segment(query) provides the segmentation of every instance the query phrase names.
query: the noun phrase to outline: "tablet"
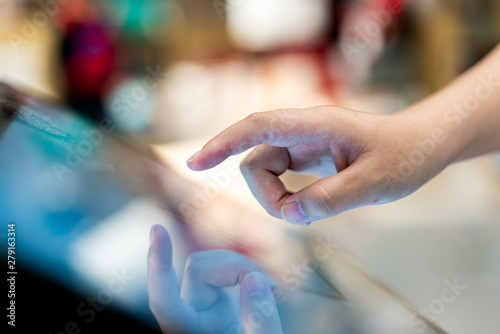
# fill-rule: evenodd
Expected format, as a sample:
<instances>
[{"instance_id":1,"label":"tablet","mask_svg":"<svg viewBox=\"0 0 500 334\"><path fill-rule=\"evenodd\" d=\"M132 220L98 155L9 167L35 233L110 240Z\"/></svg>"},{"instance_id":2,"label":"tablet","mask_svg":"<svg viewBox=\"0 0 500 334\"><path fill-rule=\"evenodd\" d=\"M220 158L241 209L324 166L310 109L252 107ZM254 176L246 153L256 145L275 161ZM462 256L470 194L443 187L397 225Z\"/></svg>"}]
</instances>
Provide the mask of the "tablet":
<instances>
[{"instance_id":1,"label":"tablet","mask_svg":"<svg viewBox=\"0 0 500 334\"><path fill-rule=\"evenodd\" d=\"M138 198L153 205L141 205L143 216L149 209L164 213L174 244L174 254L200 250L221 248L240 252L249 258L278 282L275 295L285 333L367 333L402 334L425 333L440 334L444 332L410 304L379 282L330 235L316 235L306 229L294 230L270 218L247 209L244 204L225 197L223 193L207 195L203 204L194 200L201 188L179 176L159 159L141 139L121 133L108 118L98 122L89 120L62 105L38 99L0 83L0 184L2 191L0 208L3 221L21 221L25 236L19 244L26 260L25 265L77 290L89 284L89 279L69 264L67 254L83 235L88 236L79 253L82 262L85 258L85 252L92 252L92 247L99 249L99 241L93 239L103 222L132 203L139 204ZM123 311L146 319L148 312L145 277L138 274L136 282L138 291L121 300ZM150 226L150 222L139 219L131 224ZM102 252L98 256L102 259L112 255ZM182 258L175 263L182 265ZM128 241L132 246L134 239Z\"/></svg>"}]
</instances>

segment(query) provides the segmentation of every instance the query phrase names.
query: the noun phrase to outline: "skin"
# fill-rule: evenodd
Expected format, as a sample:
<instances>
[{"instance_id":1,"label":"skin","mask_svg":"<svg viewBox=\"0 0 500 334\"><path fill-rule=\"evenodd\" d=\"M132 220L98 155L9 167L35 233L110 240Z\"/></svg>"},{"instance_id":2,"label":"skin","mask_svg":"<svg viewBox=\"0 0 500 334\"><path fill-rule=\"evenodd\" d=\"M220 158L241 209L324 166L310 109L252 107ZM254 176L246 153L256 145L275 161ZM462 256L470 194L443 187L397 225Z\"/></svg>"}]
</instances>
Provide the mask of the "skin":
<instances>
[{"instance_id":1,"label":"skin","mask_svg":"<svg viewBox=\"0 0 500 334\"><path fill-rule=\"evenodd\" d=\"M220 163L228 157L257 146L242 162L241 169L252 192L261 204L272 216L282 218L289 222L307 226L310 222L329 217L360 206L391 202L411 194L453 162L500 150L500 47L496 47L486 58L441 90L418 103L393 115L380 115L351 110L334 106L325 106L302 109L285 109L253 114L229 127L211 140L188 160L187 165L194 171L206 170ZM295 193L290 193L278 177L288 169L293 171L314 172L323 178Z\"/></svg>"},{"instance_id":2,"label":"skin","mask_svg":"<svg viewBox=\"0 0 500 334\"><path fill-rule=\"evenodd\" d=\"M241 169L254 195L270 214L292 223L307 225L313 221L332 216L360 206L390 202L409 195L453 162L500 150L500 47L496 47L485 59L438 92L400 112L392 115L379 115L330 106L301 109L285 109L253 114L228 128L211 140L188 160L188 166L194 170L205 170L219 164L228 157L256 146L242 163ZM177 287L177 278L172 263L172 245L167 230L156 224L151 231L151 245L148 256L148 291L150 298L150 307L164 333L283 333L272 291L274 283L244 256L226 251L212 251L193 254L188 261L180 294ZM323 178L296 193L289 193L278 177L287 170L317 173ZM224 289L237 284L241 286L239 306ZM250 319L260 312L262 321L257 325ZM262 302L268 306L263 316Z\"/></svg>"},{"instance_id":3,"label":"skin","mask_svg":"<svg viewBox=\"0 0 500 334\"><path fill-rule=\"evenodd\" d=\"M160 225L154 225L151 230L151 244L148 255L148 292L150 300L150 307L164 333L201 334L209 333L220 334L276 334L283 333L278 312L273 294L275 283L266 275L260 272L257 266L240 254L228 251L210 251L194 253L188 258L180 293L178 289L176 272L172 264L172 244L168 232ZM239 305L224 288L241 285Z\"/></svg>"}]
</instances>

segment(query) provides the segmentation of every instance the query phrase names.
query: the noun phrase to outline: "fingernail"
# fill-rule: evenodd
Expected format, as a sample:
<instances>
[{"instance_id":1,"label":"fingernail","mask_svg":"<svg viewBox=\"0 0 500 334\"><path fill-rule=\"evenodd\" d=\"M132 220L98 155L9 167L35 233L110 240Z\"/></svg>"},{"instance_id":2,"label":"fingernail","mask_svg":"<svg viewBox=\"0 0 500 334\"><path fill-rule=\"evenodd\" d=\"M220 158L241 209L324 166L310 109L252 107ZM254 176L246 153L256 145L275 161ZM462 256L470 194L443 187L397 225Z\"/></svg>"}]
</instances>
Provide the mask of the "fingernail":
<instances>
[{"instance_id":1,"label":"fingernail","mask_svg":"<svg viewBox=\"0 0 500 334\"><path fill-rule=\"evenodd\" d=\"M150 245L152 245L154 238L154 225L152 225L150 231Z\"/></svg>"},{"instance_id":2,"label":"fingernail","mask_svg":"<svg viewBox=\"0 0 500 334\"><path fill-rule=\"evenodd\" d=\"M264 295L269 292L268 284L266 279L262 273L256 272L250 272L245 275L243 281L243 287L245 292L247 296L251 296Z\"/></svg>"},{"instance_id":3,"label":"fingernail","mask_svg":"<svg viewBox=\"0 0 500 334\"><path fill-rule=\"evenodd\" d=\"M294 199L284 204L281 209L281 213L284 220L289 223L296 224L304 226L309 226L310 222L303 209L298 199Z\"/></svg>"},{"instance_id":4,"label":"fingernail","mask_svg":"<svg viewBox=\"0 0 500 334\"><path fill-rule=\"evenodd\" d=\"M193 162L197 159L200 154L202 150L202 149L198 151L191 156L186 162L188 164Z\"/></svg>"}]
</instances>

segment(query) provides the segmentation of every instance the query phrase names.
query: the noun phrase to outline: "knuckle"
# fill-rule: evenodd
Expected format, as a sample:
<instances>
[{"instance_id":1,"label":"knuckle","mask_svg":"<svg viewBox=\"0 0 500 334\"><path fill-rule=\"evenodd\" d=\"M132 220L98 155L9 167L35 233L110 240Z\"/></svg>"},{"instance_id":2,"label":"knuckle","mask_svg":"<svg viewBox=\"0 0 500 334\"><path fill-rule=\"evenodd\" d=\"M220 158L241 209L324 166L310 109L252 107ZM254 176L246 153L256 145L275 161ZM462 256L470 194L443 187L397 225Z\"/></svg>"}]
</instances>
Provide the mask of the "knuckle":
<instances>
[{"instance_id":1,"label":"knuckle","mask_svg":"<svg viewBox=\"0 0 500 334\"><path fill-rule=\"evenodd\" d=\"M256 156L257 152L255 148L241 161L240 166L240 171L243 173L247 173L251 170L254 169L257 164L257 160Z\"/></svg>"},{"instance_id":2,"label":"knuckle","mask_svg":"<svg viewBox=\"0 0 500 334\"><path fill-rule=\"evenodd\" d=\"M281 133L293 126L293 120L295 115L295 109L281 109L277 110L274 110L272 116L269 121L270 124L269 127L273 132Z\"/></svg>"},{"instance_id":3,"label":"knuckle","mask_svg":"<svg viewBox=\"0 0 500 334\"><path fill-rule=\"evenodd\" d=\"M254 135L256 140L261 143L268 142L271 135L271 131L269 121L273 119L267 117L267 112L253 112L247 117L247 121L251 123L251 127L258 130Z\"/></svg>"},{"instance_id":4,"label":"knuckle","mask_svg":"<svg viewBox=\"0 0 500 334\"><path fill-rule=\"evenodd\" d=\"M240 164L240 171L244 174L251 168L253 163L251 159L250 160L248 155L247 157L242 160Z\"/></svg>"},{"instance_id":5,"label":"knuckle","mask_svg":"<svg viewBox=\"0 0 500 334\"><path fill-rule=\"evenodd\" d=\"M253 112L247 116L247 120L251 121L252 122L260 123L264 120L266 112Z\"/></svg>"},{"instance_id":6,"label":"knuckle","mask_svg":"<svg viewBox=\"0 0 500 334\"><path fill-rule=\"evenodd\" d=\"M185 268L185 274L184 272L185 277L192 279L198 277L198 275L200 271L200 267L198 264L198 262L188 262Z\"/></svg>"},{"instance_id":7,"label":"knuckle","mask_svg":"<svg viewBox=\"0 0 500 334\"><path fill-rule=\"evenodd\" d=\"M196 276L196 275L199 270L203 260L204 260L205 256L204 252L196 252L189 255L186 262L185 273L187 275L192 276Z\"/></svg>"},{"instance_id":8,"label":"knuckle","mask_svg":"<svg viewBox=\"0 0 500 334\"><path fill-rule=\"evenodd\" d=\"M200 260L201 260L202 256L202 252L195 252L190 254L187 259L186 265L191 265L191 264Z\"/></svg>"}]
</instances>

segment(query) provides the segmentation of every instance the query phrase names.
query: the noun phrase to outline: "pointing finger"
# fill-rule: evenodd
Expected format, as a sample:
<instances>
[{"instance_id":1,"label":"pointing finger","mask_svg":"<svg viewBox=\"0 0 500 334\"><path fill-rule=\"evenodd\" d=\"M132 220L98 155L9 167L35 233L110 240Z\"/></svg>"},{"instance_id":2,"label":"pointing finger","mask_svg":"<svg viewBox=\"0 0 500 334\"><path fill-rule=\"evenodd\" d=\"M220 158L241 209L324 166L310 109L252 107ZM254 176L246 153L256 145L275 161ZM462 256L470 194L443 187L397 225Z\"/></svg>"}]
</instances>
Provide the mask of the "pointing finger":
<instances>
[{"instance_id":1,"label":"pointing finger","mask_svg":"<svg viewBox=\"0 0 500 334\"><path fill-rule=\"evenodd\" d=\"M317 129L316 120L308 120L301 116L307 109L284 109L252 114L229 127L213 138L205 145L203 149L194 154L187 162L189 168L199 171L211 168L225 160L229 156L238 154L254 146L265 143L279 147L284 147L296 145L302 141L310 139L310 129Z\"/></svg>"},{"instance_id":2,"label":"pointing finger","mask_svg":"<svg viewBox=\"0 0 500 334\"><path fill-rule=\"evenodd\" d=\"M148 255L148 290L150 307L164 332L196 332L196 327L198 315L190 306L181 299L178 290L176 273L172 264L172 244L168 233L165 228L160 225L154 225L151 230L151 244Z\"/></svg>"}]
</instances>

